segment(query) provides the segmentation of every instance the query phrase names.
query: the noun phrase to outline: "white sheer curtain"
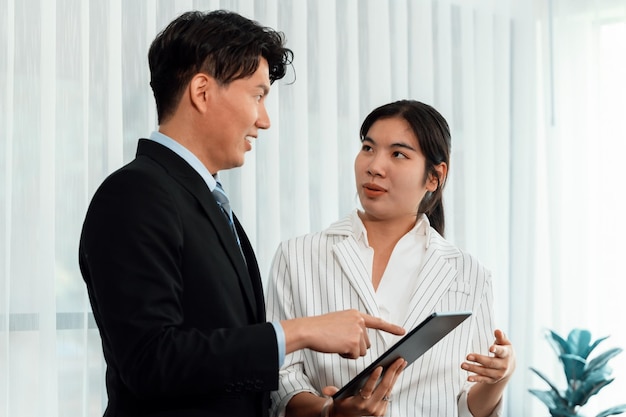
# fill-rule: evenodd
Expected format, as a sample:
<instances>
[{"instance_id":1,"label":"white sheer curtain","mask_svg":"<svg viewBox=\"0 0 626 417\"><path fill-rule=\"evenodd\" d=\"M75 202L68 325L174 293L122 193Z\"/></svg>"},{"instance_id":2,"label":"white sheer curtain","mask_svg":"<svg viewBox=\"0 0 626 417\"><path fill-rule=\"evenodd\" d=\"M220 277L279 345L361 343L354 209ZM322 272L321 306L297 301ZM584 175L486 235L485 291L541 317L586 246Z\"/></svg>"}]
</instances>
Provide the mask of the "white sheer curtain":
<instances>
[{"instance_id":1,"label":"white sheer curtain","mask_svg":"<svg viewBox=\"0 0 626 417\"><path fill-rule=\"evenodd\" d=\"M550 328L565 336L575 327L590 329L594 338L611 336L597 348L596 354L613 347L626 348L626 332L622 321L624 297L620 289L626 274L623 269L623 240L626 233L626 196L624 181L623 159L626 147L626 2L618 0L574 1L552 0L545 3L540 26L538 126L532 184L535 203L529 218L520 216L517 221L530 230L521 240L530 248L527 252L529 266L522 265L524 259L519 259L519 272L512 268L511 283L527 301L524 322L519 314L513 324L528 345L537 345L521 353L524 366L534 366L545 372L561 387L565 386L562 368L543 337L543 329ZM593 415L611 406L626 403L626 352L611 360L615 381L604 389L582 410L585 415ZM548 389L544 383L523 369L524 381L520 389L535 388ZM531 405L535 415L546 408L534 398Z\"/></svg>"},{"instance_id":2,"label":"white sheer curtain","mask_svg":"<svg viewBox=\"0 0 626 417\"><path fill-rule=\"evenodd\" d=\"M545 3L522 0L307 0L228 1L154 0L0 0L0 357L0 417L101 416L106 399L100 342L77 265L77 244L84 213L92 193L106 175L133 157L137 140L156 128L154 104L148 83L147 49L155 34L179 13L192 9L232 9L284 32L295 54L294 71L272 88L268 103L273 128L261 135L242 168L221 174L223 182L257 252L262 273L266 276L274 250L281 239L325 227L357 205L352 166L361 119L374 107L399 98L413 98L435 105L450 122L453 132L453 157L446 199L448 238L479 257L494 273L498 325L508 331L520 353L520 364L510 390L509 416L529 415L529 389L539 382L530 378L526 367L551 364L543 355L542 327L553 327L564 331L575 325L591 327L596 334L613 333L612 343L626 345L605 319L611 307L601 283L615 283L622 275L615 265L618 244L600 249L621 218L603 210L621 208L616 200L620 176L617 146L622 146L624 98L600 82L608 78L595 66L615 56L593 46L601 37L609 49L620 22L598 29L605 13L579 0L578 22L558 17L567 0L553 4L553 25ZM594 56L574 68L566 61L580 52ZM572 49L567 40L575 34L586 48ZM595 110L610 96L614 103L604 111ZM576 71L585 71L586 89L576 78ZM570 256L586 265L571 270ZM626 379L626 367L620 367L618 379ZM569 287L575 276L582 283Z\"/></svg>"}]
</instances>

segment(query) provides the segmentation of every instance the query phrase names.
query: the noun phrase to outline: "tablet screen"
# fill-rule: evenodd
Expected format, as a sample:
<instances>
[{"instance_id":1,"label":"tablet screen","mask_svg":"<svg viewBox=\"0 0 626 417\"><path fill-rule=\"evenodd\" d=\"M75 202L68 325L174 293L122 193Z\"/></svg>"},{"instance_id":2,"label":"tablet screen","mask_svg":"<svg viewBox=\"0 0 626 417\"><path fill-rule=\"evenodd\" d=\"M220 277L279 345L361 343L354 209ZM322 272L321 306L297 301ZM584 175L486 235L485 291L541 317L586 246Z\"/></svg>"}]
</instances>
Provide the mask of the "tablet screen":
<instances>
[{"instance_id":1,"label":"tablet screen","mask_svg":"<svg viewBox=\"0 0 626 417\"><path fill-rule=\"evenodd\" d=\"M397 359L401 357L407 361L407 366L411 364L472 314L470 311L460 311L458 312L433 313L407 334L335 394L332 398L337 399L356 395L363 386L371 374L377 367L382 366L384 370Z\"/></svg>"}]
</instances>

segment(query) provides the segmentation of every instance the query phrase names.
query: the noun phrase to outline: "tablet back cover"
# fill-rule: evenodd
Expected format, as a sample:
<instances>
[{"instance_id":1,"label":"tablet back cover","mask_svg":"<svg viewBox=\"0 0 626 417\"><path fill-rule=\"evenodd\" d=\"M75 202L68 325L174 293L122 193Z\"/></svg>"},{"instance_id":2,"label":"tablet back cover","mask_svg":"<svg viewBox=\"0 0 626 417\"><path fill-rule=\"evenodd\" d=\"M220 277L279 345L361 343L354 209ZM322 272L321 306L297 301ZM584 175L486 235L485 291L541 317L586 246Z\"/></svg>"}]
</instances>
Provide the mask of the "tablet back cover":
<instances>
[{"instance_id":1,"label":"tablet back cover","mask_svg":"<svg viewBox=\"0 0 626 417\"><path fill-rule=\"evenodd\" d=\"M377 367L382 366L384 370L397 359L402 357L408 362L407 367L411 364L449 333L469 317L472 313L468 311L459 311L457 312L437 312L433 313L424 320L401 339L335 394L332 398L337 399L356 395L363 386L371 374Z\"/></svg>"}]
</instances>

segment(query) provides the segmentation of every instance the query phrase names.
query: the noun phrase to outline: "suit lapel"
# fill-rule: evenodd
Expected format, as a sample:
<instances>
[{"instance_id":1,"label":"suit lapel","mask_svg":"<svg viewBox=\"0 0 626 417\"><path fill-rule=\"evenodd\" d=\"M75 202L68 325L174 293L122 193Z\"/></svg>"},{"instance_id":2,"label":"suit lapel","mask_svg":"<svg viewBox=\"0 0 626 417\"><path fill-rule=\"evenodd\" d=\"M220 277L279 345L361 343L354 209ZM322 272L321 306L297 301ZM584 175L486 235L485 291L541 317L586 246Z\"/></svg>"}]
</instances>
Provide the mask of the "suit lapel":
<instances>
[{"instance_id":1,"label":"suit lapel","mask_svg":"<svg viewBox=\"0 0 626 417\"><path fill-rule=\"evenodd\" d=\"M236 229L239 236L243 252L245 256L247 270L250 278L247 280L251 285L252 294L247 292L247 295L256 301L256 308L257 320L262 321L266 321L266 313L264 299L264 294L258 265L253 248L243 228L239 222L237 217L233 214ZM254 303L251 304L252 308L254 308Z\"/></svg>"},{"instance_id":2,"label":"suit lapel","mask_svg":"<svg viewBox=\"0 0 626 417\"><path fill-rule=\"evenodd\" d=\"M241 287L250 304L252 311L257 312L256 302L250 276L247 269L246 263L243 258L235 237L224 215L203 180L200 187L197 183L187 188L194 194L203 208L209 220L213 225L216 230L220 240L231 262L237 273ZM243 229L239 228L238 232L242 238Z\"/></svg>"},{"instance_id":3,"label":"suit lapel","mask_svg":"<svg viewBox=\"0 0 626 417\"><path fill-rule=\"evenodd\" d=\"M139 143L137 153L146 155L160 163L177 182L191 193L197 200L213 226L239 278L240 284L251 309L256 315L258 311L251 279L235 238L225 217L201 176L183 159L173 151L155 142L142 139Z\"/></svg>"}]
</instances>

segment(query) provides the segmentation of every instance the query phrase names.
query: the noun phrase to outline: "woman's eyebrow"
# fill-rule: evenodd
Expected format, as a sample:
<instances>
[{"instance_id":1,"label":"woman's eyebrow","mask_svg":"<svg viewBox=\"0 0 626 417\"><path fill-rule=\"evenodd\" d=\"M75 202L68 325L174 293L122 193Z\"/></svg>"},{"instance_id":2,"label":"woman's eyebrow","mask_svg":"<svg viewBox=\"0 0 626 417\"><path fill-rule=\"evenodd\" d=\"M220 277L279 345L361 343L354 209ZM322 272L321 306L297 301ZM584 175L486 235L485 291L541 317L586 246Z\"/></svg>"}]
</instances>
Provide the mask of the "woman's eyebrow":
<instances>
[{"instance_id":1,"label":"woman's eyebrow","mask_svg":"<svg viewBox=\"0 0 626 417\"><path fill-rule=\"evenodd\" d=\"M410 150L415 151L415 147L411 145L404 142L395 142L390 145L390 148L401 148ZM376 141L372 138L368 136L366 136L362 141L362 143L368 142L369 143L375 145Z\"/></svg>"}]
</instances>

